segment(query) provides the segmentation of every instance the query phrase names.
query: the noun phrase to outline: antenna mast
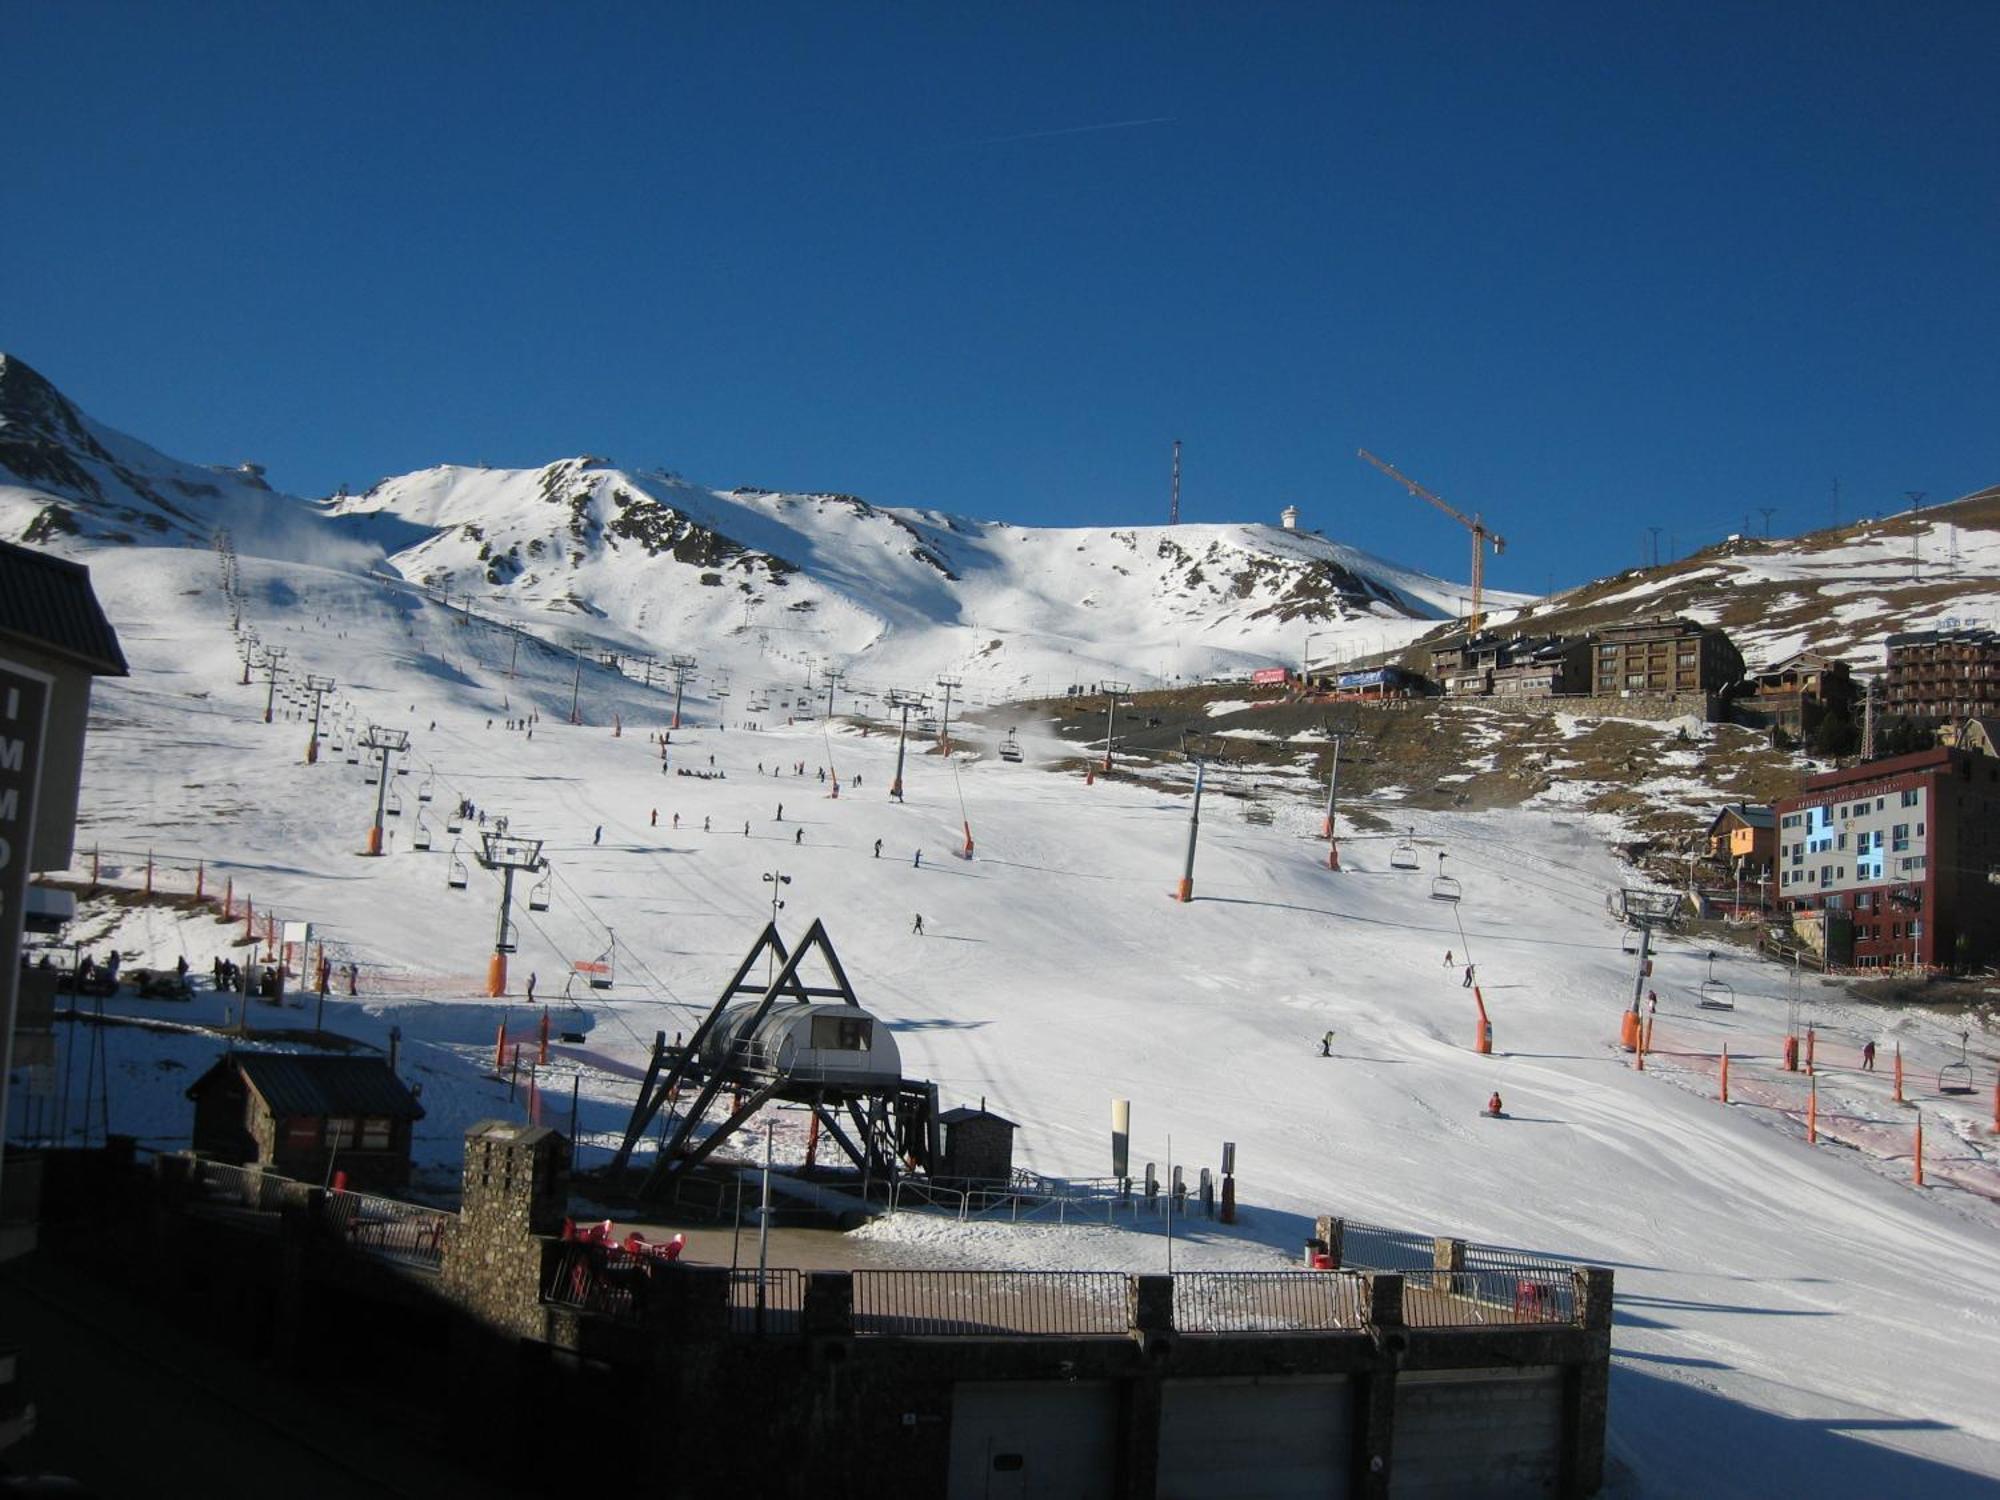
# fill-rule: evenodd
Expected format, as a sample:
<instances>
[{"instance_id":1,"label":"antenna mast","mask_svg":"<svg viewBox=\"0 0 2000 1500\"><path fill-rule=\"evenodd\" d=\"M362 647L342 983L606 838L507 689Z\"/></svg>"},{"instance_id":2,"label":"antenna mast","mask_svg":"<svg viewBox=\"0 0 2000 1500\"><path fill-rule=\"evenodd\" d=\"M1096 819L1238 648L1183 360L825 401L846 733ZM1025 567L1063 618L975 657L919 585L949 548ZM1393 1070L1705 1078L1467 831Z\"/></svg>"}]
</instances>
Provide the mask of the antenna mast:
<instances>
[{"instance_id":1,"label":"antenna mast","mask_svg":"<svg viewBox=\"0 0 2000 1500\"><path fill-rule=\"evenodd\" d=\"M1172 471L1170 513L1169 524L1176 527L1180 522L1181 440L1175 439L1172 446Z\"/></svg>"}]
</instances>

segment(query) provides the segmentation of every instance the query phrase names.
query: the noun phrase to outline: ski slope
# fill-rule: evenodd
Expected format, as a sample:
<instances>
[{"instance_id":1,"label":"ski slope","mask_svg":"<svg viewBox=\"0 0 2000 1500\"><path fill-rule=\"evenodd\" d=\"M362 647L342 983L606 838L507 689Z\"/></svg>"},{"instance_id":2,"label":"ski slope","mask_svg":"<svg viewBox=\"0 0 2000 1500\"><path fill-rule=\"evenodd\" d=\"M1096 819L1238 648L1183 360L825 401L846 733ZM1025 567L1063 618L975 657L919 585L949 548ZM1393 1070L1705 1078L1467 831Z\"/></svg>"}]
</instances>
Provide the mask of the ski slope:
<instances>
[{"instance_id":1,"label":"ski slope","mask_svg":"<svg viewBox=\"0 0 2000 1500\"><path fill-rule=\"evenodd\" d=\"M1651 1495L1976 1495L2000 1491L2000 1209L1977 1191L1907 1186L1908 1165L1803 1141L1793 1120L1767 1108L1721 1106L1698 1058L1665 1056L1643 1075L1611 1046L1632 973L1603 901L1622 876L1587 815L1546 807L1475 816L1397 813L1465 884L1458 908L1428 899L1429 873L1391 870L1389 841L1352 838L1329 873L1309 794L1257 825L1219 794L1205 801L1192 904L1170 901L1187 835L1187 797L1115 779L1091 786L1036 762L1048 741L1023 722L1027 763L911 752L904 805L889 802L895 738L822 717L786 724L799 682L737 680L729 700L690 700L663 775L656 743L671 698L591 667L579 679L584 726L567 726L570 658L527 649L509 680L509 639L377 578L290 562L244 558L244 616L294 669L337 678L333 714L410 730L412 767L386 858L359 857L376 794L341 754L305 767L302 723L262 724L263 683L246 688L213 554L158 548L94 552L88 560L135 670L98 688L78 847L155 853L315 928L362 972L362 998L330 1002L329 1028L380 1044L393 1024L429 1111L417 1148L432 1178L449 1178L464 1125L509 1107L490 1058L507 1006L477 996L492 936L497 879L473 866L468 891L447 891L443 811L462 795L547 844L556 899L545 914L521 911L511 1020L528 972L582 1044L558 1050L562 1111L575 1073L587 1140L616 1138L655 1029L688 1031L771 915L768 872L789 875L779 926L789 940L821 917L866 1005L893 1026L908 1075L937 1079L947 1105L981 1101L1020 1124L1016 1162L1048 1174L1106 1173L1109 1099L1132 1100L1135 1160L1214 1166L1223 1140L1237 1142L1242 1225L1182 1227L1178 1267L1284 1264L1322 1213L1532 1249L1617 1270L1612 1492ZM224 1003L207 995L193 1005L127 1004L175 1029L111 1028L110 1126L167 1147L186 1139L185 1085L223 1045L197 1026ZM967 1227L901 1216L863 1232L876 1253L912 1260L1160 1268L1167 1249L1157 1229ZM1700 956L1670 942L1655 975L1662 1029L1766 1053L1786 1023L1785 976L1729 953L1717 962L1740 1002L1726 1019L1694 1006ZM1831 1061L1871 1035L1903 1045L1915 1085L1944 1058L1952 1020L1872 1016L1815 985L1807 998ZM234 931L140 909L93 930L137 968L186 956L203 973ZM1928 1111L1937 1151L1993 1178L1981 1098ZM1473 1055L1474 1007L1444 952L1475 961L1499 1055ZM1887 1083L1829 1072L1821 1100L1888 1114ZM562 1002L566 968L614 946L618 984ZM419 783L435 776L430 853L409 847ZM782 1115L780 1149L796 1157L803 1129ZM1512 1118L1480 1118L1495 1088ZM532 738L503 725L537 710ZM969 821L977 857L953 857Z\"/></svg>"}]
</instances>

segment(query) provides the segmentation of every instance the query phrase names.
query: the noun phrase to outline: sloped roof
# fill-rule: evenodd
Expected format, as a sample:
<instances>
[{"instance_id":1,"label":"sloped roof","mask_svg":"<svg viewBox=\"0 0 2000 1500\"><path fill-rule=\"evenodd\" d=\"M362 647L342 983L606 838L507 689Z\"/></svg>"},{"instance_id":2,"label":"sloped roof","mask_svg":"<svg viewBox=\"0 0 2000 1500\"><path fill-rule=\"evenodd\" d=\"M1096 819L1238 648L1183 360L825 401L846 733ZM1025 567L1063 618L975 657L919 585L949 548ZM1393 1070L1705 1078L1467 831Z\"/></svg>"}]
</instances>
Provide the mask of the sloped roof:
<instances>
[{"instance_id":1,"label":"sloped roof","mask_svg":"<svg viewBox=\"0 0 2000 1500\"><path fill-rule=\"evenodd\" d=\"M383 1058L238 1051L227 1056L186 1091L191 1098L219 1071L232 1067L240 1071L250 1087L262 1098L274 1116L369 1116L420 1119L425 1111Z\"/></svg>"},{"instance_id":2,"label":"sloped roof","mask_svg":"<svg viewBox=\"0 0 2000 1500\"><path fill-rule=\"evenodd\" d=\"M129 673L117 637L97 601L85 566L30 548L0 541L0 641L12 637L75 660L89 668L94 675L123 676Z\"/></svg>"},{"instance_id":3,"label":"sloped roof","mask_svg":"<svg viewBox=\"0 0 2000 1500\"><path fill-rule=\"evenodd\" d=\"M1733 815L1751 829L1768 829L1776 827L1776 812L1771 806L1744 804L1727 804L1717 813L1710 826L1711 834L1728 817Z\"/></svg>"},{"instance_id":4,"label":"sloped roof","mask_svg":"<svg viewBox=\"0 0 2000 1500\"><path fill-rule=\"evenodd\" d=\"M938 1118L941 1124L951 1125L977 1120L991 1121L1011 1128L1018 1128L1017 1124L982 1108L961 1106L941 1112Z\"/></svg>"}]
</instances>

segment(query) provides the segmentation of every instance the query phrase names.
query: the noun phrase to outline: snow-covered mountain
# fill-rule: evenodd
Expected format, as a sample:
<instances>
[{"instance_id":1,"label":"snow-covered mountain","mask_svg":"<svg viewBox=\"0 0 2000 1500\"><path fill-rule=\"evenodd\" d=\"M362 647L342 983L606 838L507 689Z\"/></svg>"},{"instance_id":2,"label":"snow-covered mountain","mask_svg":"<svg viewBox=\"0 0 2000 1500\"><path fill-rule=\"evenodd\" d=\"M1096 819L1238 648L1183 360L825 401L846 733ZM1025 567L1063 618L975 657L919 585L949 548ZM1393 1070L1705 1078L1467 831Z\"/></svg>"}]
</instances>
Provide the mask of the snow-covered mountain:
<instances>
[{"instance_id":1,"label":"snow-covered mountain","mask_svg":"<svg viewBox=\"0 0 2000 1500\"><path fill-rule=\"evenodd\" d=\"M1452 612L1463 588L1311 533L1253 524L1131 528L1036 528L972 520L938 511L879 507L851 495L708 489L661 470L629 471L587 456L519 470L444 466L381 481L365 494L310 501L271 492L254 466L215 470L182 463L94 422L19 359L0 358L0 533L39 543L205 545L226 529L240 554L378 567L554 637L624 649L701 652L704 668L768 675L774 659L840 664L854 681L882 687L956 672L986 697L1008 697L1084 680L1174 681L1297 660L1309 630L1333 649L1394 647Z\"/></svg>"}]
</instances>

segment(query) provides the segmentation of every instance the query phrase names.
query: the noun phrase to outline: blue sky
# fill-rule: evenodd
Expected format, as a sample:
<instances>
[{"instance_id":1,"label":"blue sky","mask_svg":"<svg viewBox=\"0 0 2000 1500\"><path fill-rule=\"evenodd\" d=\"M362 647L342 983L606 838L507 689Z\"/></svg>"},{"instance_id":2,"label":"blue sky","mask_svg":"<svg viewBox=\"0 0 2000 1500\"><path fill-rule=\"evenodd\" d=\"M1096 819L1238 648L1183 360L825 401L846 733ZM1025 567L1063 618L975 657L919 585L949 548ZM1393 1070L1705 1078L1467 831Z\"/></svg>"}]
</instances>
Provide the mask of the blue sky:
<instances>
[{"instance_id":1,"label":"blue sky","mask_svg":"<svg viewBox=\"0 0 2000 1500\"><path fill-rule=\"evenodd\" d=\"M1533 591L1636 563L1653 524L1663 557L1741 528L1806 529L1842 520L2000 482L2000 112L1992 104L2000 9L1990 4L1676 6L1192 5L101 5L15 5L6 15L8 168L0 177L0 347L28 359L99 418L189 460L265 462L278 486L311 495L443 461L531 465L586 451L716 484L824 489L1042 525L1163 522L1171 440L1183 439L1185 520L1271 520L1287 501L1334 537L1463 578L1464 533L1353 457L1366 445L1508 536L1493 583Z\"/></svg>"}]
</instances>

